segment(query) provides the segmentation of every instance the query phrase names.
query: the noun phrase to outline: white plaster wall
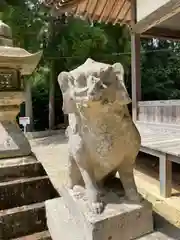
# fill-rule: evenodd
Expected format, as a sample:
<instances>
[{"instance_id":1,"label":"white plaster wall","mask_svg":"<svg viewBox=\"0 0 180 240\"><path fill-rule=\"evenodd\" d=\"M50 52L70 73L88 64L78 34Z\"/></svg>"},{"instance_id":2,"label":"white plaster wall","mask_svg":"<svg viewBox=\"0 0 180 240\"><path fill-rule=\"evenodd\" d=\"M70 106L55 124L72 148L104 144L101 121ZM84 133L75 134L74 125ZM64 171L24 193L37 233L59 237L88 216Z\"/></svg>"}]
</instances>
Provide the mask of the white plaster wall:
<instances>
[{"instance_id":1,"label":"white plaster wall","mask_svg":"<svg viewBox=\"0 0 180 240\"><path fill-rule=\"evenodd\" d=\"M169 2L169 0L137 0L137 21L139 21L146 17L146 16L150 14L157 9L165 4Z\"/></svg>"}]
</instances>

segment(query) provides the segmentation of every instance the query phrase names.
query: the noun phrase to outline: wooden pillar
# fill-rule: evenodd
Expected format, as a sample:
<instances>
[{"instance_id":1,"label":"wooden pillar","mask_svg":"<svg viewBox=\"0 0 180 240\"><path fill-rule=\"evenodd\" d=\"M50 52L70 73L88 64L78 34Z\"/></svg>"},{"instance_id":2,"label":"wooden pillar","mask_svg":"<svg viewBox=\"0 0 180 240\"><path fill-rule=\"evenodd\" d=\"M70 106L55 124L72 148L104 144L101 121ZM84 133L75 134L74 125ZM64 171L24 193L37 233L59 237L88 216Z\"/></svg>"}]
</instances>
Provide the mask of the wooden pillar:
<instances>
[{"instance_id":1,"label":"wooden pillar","mask_svg":"<svg viewBox=\"0 0 180 240\"><path fill-rule=\"evenodd\" d=\"M167 159L167 155L165 153L164 155L162 154L159 158L159 169L160 187L160 195L163 197L167 198L171 197L172 187L172 162Z\"/></svg>"},{"instance_id":2,"label":"wooden pillar","mask_svg":"<svg viewBox=\"0 0 180 240\"><path fill-rule=\"evenodd\" d=\"M132 113L133 121L136 121L138 116L138 101L142 100L141 99L141 82L140 63L140 47L141 49L140 42L140 36L134 33L132 33L131 36L131 78L132 96Z\"/></svg>"},{"instance_id":3,"label":"wooden pillar","mask_svg":"<svg viewBox=\"0 0 180 240\"><path fill-rule=\"evenodd\" d=\"M54 62L52 59L51 68L50 76L49 89L49 129L54 129L55 123L55 69Z\"/></svg>"},{"instance_id":4,"label":"wooden pillar","mask_svg":"<svg viewBox=\"0 0 180 240\"><path fill-rule=\"evenodd\" d=\"M132 113L133 121L136 121L138 118L138 101L142 100L141 99L141 81L140 62L140 52L141 48L140 35L135 33L131 31L131 76L132 96ZM137 20L136 15L136 0L131 0L131 16L132 20L131 23L131 27L133 27L136 23Z\"/></svg>"},{"instance_id":5,"label":"wooden pillar","mask_svg":"<svg viewBox=\"0 0 180 240\"><path fill-rule=\"evenodd\" d=\"M27 132L32 132L33 130L33 114L32 99L32 92L31 90L32 84L31 80L25 80L24 83L25 81L24 86L25 84L25 116L30 118L30 123L31 124L27 125Z\"/></svg>"}]
</instances>

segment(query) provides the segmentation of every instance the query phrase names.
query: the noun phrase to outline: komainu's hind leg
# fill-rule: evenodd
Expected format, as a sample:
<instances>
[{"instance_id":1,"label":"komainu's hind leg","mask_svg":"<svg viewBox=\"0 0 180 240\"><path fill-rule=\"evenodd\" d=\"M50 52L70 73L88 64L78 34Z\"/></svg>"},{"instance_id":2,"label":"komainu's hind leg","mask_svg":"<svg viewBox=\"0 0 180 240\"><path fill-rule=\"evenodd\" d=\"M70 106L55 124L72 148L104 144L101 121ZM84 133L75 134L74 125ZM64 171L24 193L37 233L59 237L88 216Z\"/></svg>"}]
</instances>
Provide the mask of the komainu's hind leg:
<instances>
[{"instance_id":1,"label":"komainu's hind leg","mask_svg":"<svg viewBox=\"0 0 180 240\"><path fill-rule=\"evenodd\" d=\"M125 194L128 199L129 200L137 202L140 202L141 200L141 198L137 190L137 189L134 178L133 168L133 164L130 164L133 161L130 161L127 158L119 167L118 172L120 176L120 179L122 183L123 187L125 191ZM129 166L128 163L128 161L129 162Z\"/></svg>"},{"instance_id":2,"label":"komainu's hind leg","mask_svg":"<svg viewBox=\"0 0 180 240\"><path fill-rule=\"evenodd\" d=\"M81 148L77 151L75 156L77 165L78 165L79 169L85 185L87 197L90 204L90 208L91 208L93 212L97 213L101 213L104 207L104 204L101 202L100 191L97 185L94 174L92 163L87 150L86 149L83 143L82 142Z\"/></svg>"},{"instance_id":3,"label":"komainu's hind leg","mask_svg":"<svg viewBox=\"0 0 180 240\"><path fill-rule=\"evenodd\" d=\"M95 181L93 172L90 166L86 165L86 167L84 164L79 166L85 185L87 195L90 205L90 207L94 213L101 213L103 211L104 205L101 201L100 192L99 188L97 186L96 181Z\"/></svg>"},{"instance_id":4,"label":"komainu's hind leg","mask_svg":"<svg viewBox=\"0 0 180 240\"><path fill-rule=\"evenodd\" d=\"M76 162L72 155L69 155L68 162L68 180L67 184L68 188L73 189L74 186L79 185L83 185L83 181L81 173L77 164L76 163Z\"/></svg>"}]
</instances>

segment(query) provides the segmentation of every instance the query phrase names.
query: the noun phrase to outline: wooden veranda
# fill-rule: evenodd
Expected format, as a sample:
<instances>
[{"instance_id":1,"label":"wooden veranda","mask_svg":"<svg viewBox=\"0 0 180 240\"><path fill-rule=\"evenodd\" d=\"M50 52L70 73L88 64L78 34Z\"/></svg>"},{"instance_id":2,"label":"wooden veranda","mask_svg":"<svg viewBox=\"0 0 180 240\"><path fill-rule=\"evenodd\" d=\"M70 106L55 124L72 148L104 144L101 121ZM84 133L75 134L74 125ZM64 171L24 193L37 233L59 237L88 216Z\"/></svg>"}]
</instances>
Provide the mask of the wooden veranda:
<instances>
[{"instance_id":1,"label":"wooden veranda","mask_svg":"<svg viewBox=\"0 0 180 240\"><path fill-rule=\"evenodd\" d=\"M171 197L171 177L172 171L171 167L172 161L180 164L180 101L163 101L141 102L141 83L140 60L140 43L141 37L151 37L178 40L180 39L180 27L179 23L180 19L180 0L159 0L155 1L149 0L143 1L145 0L44 0L45 4L52 8L53 11L58 14L66 11L70 11L74 14L97 21L106 23L110 22L114 24L127 24L129 27L131 35L131 47L132 91L132 111L133 119L139 129L142 139L141 151L157 156L160 161L160 192L162 197Z\"/></svg>"}]
</instances>

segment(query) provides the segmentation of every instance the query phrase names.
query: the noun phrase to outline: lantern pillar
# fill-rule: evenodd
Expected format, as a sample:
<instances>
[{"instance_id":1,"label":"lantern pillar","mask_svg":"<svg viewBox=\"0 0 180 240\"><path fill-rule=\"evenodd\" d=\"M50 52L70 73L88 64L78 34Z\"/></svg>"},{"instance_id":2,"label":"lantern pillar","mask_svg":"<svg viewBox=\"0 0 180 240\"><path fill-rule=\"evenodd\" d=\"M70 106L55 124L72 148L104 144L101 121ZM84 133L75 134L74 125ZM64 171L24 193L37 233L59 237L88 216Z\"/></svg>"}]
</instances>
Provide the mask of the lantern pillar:
<instances>
[{"instance_id":1,"label":"lantern pillar","mask_svg":"<svg viewBox=\"0 0 180 240\"><path fill-rule=\"evenodd\" d=\"M26 50L19 48L13 47L12 35L11 30L9 26L0 21L0 159L5 158L17 157L24 156L31 154L31 148L29 143L27 139L22 131L16 122L16 118L19 111L19 107L21 103L25 100L24 95L24 89L23 82L21 76L31 74L37 65L40 60L42 53L30 54Z\"/></svg>"}]
</instances>

